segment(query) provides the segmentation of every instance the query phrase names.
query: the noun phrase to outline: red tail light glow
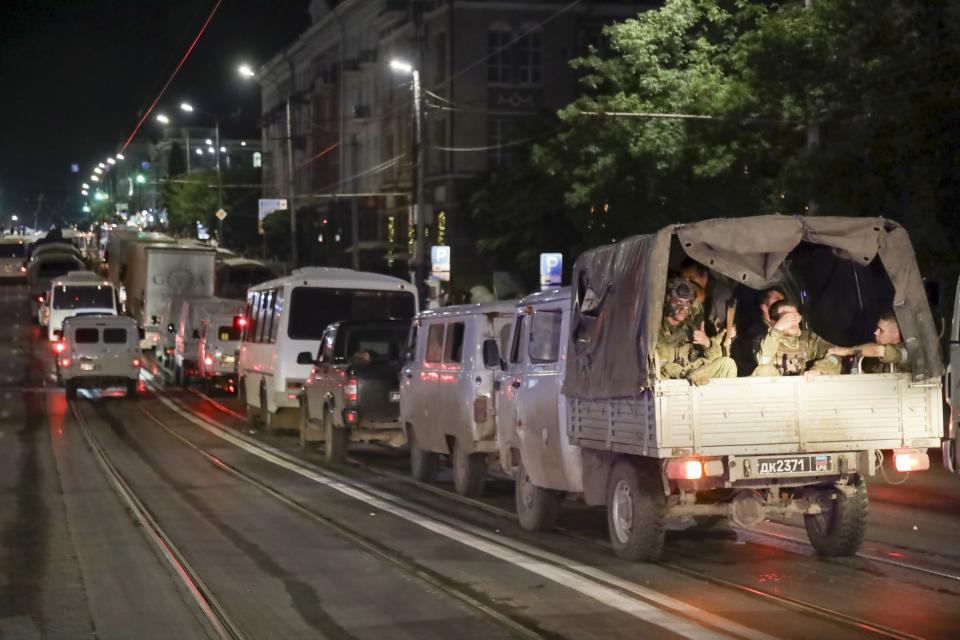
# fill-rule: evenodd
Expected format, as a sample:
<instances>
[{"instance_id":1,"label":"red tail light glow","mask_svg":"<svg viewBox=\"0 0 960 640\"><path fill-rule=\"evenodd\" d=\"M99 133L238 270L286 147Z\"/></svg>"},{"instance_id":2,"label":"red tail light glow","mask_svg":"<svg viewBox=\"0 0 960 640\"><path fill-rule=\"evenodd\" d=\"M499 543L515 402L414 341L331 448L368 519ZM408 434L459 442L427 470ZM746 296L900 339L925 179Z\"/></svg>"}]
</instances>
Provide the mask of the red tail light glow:
<instances>
[{"instance_id":1,"label":"red tail light glow","mask_svg":"<svg viewBox=\"0 0 960 640\"><path fill-rule=\"evenodd\" d=\"M136 368L139 368L142 364L140 359L138 358L133 358L131 361L131 365Z\"/></svg>"},{"instance_id":2,"label":"red tail light glow","mask_svg":"<svg viewBox=\"0 0 960 640\"><path fill-rule=\"evenodd\" d=\"M895 450L894 457L895 467L897 471L901 472L920 471L929 469L929 457L927 453L922 451L909 450Z\"/></svg>"},{"instance_id":3,"label":"red tail light glow","mask_svg":"<svg viewBox=\"0 0 960 640\"><path fill-rule=\"evenodd\" d=\"M358 424L359 420L359 413L355 410L346 410L343 415L346 423L350 425L354 425Z\"/></svg>"},{"instance_id":4,"label":"red tail light glow","mask_svg":"<svg viewBox=\"0 0 960 640\"><path fill-rule=\"evenodd\" d=\"M207 356L204 359L204 364L207 366L212 366L214 363L213 357Z\"/></svg>"},{"instance_id":5,"label":"red tail light glow","mask_svg":"<svg viewBox=\"0 0 960 640\"><path fill-rule=\"evenodd\" d=\"M351 378L344 387L344 397L346 401L355 402L358 400L358 382L356 378Z\"/></svg>"},{"instance_id":6,"label":"red tail light glow","mask_svg":"<svg viewBox=\"0 0 960 640\"><path fill-rule=\"evenodd\" d=\"M69 369L71 365L71 360L69 357L65 357L60 359L60 364L61 368L65 369Z\"/></svg>"},{"instance_id":7,"label":"red tail light glow","mask_svg":"<svg viewBox=\"0 0 960 640\"><path fill-rule=\"evenodd\" d=\"M669 479L676 480L699 480L703 475L703 465L700 459L678 459L667 461L666 470L666 474Z\"/></svg>"},{"instance_id":8,"label":"red tail light glow","mask_svg":"<svg viewBox=\"0 0 960 640\"><path fill-rule=\"evenodd\" d=\"M61 341L59 341L54 344L54 349L56 353L60 354L64 352L66 347L65 343Z\"/></svg>"}]
</instances>

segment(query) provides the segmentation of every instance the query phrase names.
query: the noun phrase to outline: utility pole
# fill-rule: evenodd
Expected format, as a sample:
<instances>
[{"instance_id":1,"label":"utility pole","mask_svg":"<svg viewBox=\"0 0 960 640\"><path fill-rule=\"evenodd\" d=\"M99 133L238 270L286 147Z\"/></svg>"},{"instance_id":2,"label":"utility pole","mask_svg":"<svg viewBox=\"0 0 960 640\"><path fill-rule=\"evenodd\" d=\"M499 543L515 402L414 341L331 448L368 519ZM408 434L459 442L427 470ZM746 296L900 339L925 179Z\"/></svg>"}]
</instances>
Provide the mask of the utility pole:
<instances>
[{"instance_id":1,"label":"utility pole","mask_svg":"<svg viewBox=\"0 0 960 640\"><path fill-rule=\"evenodd\" d=\"M291 251L291 271L298 266L298 246L296 215L295 184L295 172L293 150L292 103L296 91L295 82L295 69L293 61L287 58L290 74L290 89L286 104L286 130L288 165L289 169L288 182L288 204L290 215Z\"/></svg>"},{"instance_id":2,"label":"utility pole","mask_svg":"<svg viewBox=\"0 0 960 640\"><path fill-rule=\"evenodd\" d=\"M422 140L422 116L420 74L423 58L423 0L415 0L411 5L414 28L415 48L415 58L412 75L414 100L415 134L415 158L414 171L416 236L414 246L414 263L416 274L416 285L418 289L418 296L422 296L426 279L425 270L426 234L425 217L426 213L425 200L424 175L426 171Z\"/></svg>"}]
</instances>

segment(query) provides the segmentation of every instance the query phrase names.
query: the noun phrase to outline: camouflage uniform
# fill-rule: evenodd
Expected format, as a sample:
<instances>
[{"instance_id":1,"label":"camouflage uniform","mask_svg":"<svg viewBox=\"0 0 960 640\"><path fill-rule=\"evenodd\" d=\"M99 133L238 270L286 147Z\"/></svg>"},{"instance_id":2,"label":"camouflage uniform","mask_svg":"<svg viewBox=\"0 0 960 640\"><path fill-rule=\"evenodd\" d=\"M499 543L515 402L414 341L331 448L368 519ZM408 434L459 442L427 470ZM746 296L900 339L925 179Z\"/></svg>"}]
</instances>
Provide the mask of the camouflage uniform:
<instances>
[{"instance_id":1,"label":"camouflage uniform","mask_svg":"<svg viewBox=\"0 0 960 640\"><path fill-rule=\"evenodd\" d=\"M825 354L833 345L811 331L802 330L799 336L791 337L786 336L780 331L771 327L761 342L757 356L758 365L752 376L763 376L800 375L809 370L815 370L824 374L837 375L841 373L841 366L839 357Z\"/></svg>"},{"instance_id":2,"label":"camouflage uniform","mask_svg":"<svg viewBox=\"0 0 960 640\"><path fill-rule=\"evenodd\" d=\"M911 369L909 361L909 356L905 346L901 343L897 344L888 344L884 345L884 355L878 358L866 358L862 366L863 373L911 373Z\"/></svg>"},{"instance_id":3,"label":"camouflage uniform","mask_svg":"<svg viewBox=\"0 0 960 640\"><path fill-rule=\"evenodd\" d=\"M711 339L710 347L706 348L692 343L691 336L695 325L688 320L675 326L670 324L665 316L661 326L656 347L656 354L661 364L660 374L662 378L676 379L685 378L696 384L704 384L713 378L729 378L736 377L736 365L730 357L723 357L722 336Z\"/></svg>"}]
</instances>

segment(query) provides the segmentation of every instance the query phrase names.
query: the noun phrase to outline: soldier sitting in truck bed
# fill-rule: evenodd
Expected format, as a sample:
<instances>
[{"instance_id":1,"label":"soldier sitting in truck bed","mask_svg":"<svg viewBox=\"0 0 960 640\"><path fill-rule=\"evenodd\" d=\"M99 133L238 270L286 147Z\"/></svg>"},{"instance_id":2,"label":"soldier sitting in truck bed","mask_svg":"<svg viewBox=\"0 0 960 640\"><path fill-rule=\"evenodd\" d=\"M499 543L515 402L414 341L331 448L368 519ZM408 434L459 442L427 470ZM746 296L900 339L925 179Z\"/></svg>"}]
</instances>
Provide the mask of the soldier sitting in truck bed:
<instances>
[{"instance_id":1,"label":"soldier sitting in truck bed","mask_svg":"<svg viewBox=\"0 0 960 640\"><path fill-rule=\"evenodd\" d=\"M850 347L833 347L828 350L828 354L839 356L861 356L868 359L863 365L861 371L868 373L910 373L910 367L908 353L903 343L898 322L893 311L889 310L883 313L878 320L874 334L876 342Z\"/></svg>"},{"instance_id":2,"label":"soldier sitting in truck bed","mask_svg":"<svg viewBox=\"0 0 960 640\"><path fill-rule=\"evenodd\" d=\"M820 374L836 375L842 373L839 356L829 354L829 350L834 346L815 333L801 328L802 317L795 303L782 299L770 306L770 316L774 323L769 329L765 338L761 341L757 357L758 366L751 375L759 376L804 375L808 382Z\"/></svg>"},{"instance_id":3,"label":"soldier sitting in truck bed","mask_svg":"<svg viewBox=\"0 0 960 640\"><path fill-rule=\"evenodd\" d=\"M669 281L666 306L656 348L656 354L662 364L660 371L662 377L674 379L684 378L697 385L706 384L713 378L736 378L736 364L731 358L722 356L722 334L711 339L705 334L702 323L697 329L690 320L691 308L697 295L691 283L678 279Z\"/></svg>"}]
</instances>

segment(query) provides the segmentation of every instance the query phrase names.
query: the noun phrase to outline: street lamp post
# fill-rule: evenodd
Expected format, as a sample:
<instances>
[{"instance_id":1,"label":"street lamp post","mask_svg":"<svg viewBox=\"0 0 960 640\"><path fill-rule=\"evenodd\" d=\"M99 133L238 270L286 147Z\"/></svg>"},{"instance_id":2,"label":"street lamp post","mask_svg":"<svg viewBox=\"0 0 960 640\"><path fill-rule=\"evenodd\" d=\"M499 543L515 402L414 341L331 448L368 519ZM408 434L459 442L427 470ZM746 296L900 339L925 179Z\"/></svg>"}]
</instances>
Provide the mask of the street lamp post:
<instances>
[{"instance_id":1,"label":"street lamp post","mask_svg":"<svg viewBox=\"0 0 960 640\"><path fill-rule=\"evenodd\" d=\"M425 283L425 230L424 181L425 167L423 166L421 92L419 71L408 63L396 59L390 61L390 67L395 71L411 75L412 81L414 119L414 143L412 151L413 159L413 187L415 235L412 260L414 268L414 282L420 291Z\"/></svg>"},{"instance_id":2,"label":"street lamp post","mask_svg":"<svg viewBox=\"0 0 960 640\"><path fill-rule=\"evenodd\" d=\"M295 88L293 84L294 80L294 66L292 60L287 59L290 67L291 91L285 102L285 109L286 149L289 172L288 173L288 208L290 220L291 262L292 268L296 268L298 264L298 253L295 193L295 172L293 152L292 113L292 95ZM243 78L257 81L255 71L248 64L240 64L237 69L238 74Z\"/></svg>"},{"instance_id":3,"label":"street lamp post","mask_svg":"<svg viewBox=\"0 0 960 640\"><path fill-rule=\"evenodd\" d=\"M223 207L222 192L221 164L219 117L209 112L197 109L189 103L183 102L180 106L181 110L191 113L195 111L213 118L215 125L215 165L217 180L217 206L219 211Z\"/></svg>"}]
</instances>

